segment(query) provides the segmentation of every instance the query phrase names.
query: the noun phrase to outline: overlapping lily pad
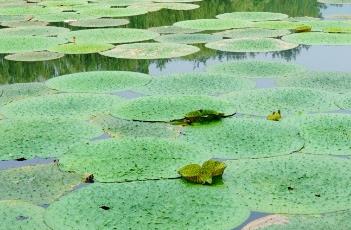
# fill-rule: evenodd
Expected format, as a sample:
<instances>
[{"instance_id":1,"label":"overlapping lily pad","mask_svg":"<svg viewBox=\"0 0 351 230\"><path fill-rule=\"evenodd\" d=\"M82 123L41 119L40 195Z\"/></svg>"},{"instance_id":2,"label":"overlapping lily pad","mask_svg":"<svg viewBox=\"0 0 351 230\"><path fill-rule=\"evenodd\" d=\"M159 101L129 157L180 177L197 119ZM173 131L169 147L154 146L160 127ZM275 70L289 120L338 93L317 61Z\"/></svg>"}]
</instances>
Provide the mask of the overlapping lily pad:
<instances>
[{"instance_id":1,"label":"overlapping lily pad","mask_svg":"<svg viewBox=\"0 0 351 230\"><path fill-rule=\"evenodd\" d=\"M342 109L346 109L350 110L351 108L351 93L347 93L346 95L340 98L339 99L337 102L338 107Z\"/></svg>"},{"instance_id":2,"label":"overlapping lily pad","mask_svg":"<svg viewBox=\"0 0 351 230\"><path fill-rule=\"evenodd\" d=\"M28 118L32 117L41 118L80 118L82 119L87 118L97 113L107 113L114 107L122 103L123 99L119 97L110 95L102 95L78 93L73 93L71 94L68 93L64 94L56 94L47 96L33 97L11 103L3 107L0 111L6 116L10 118L14 117L19 118Z\"/></svg>"},{"instance_id":3,"label":"overlapping lily pad","mask_svg":"<svg viewBox=\"0 0 351 230\"><path fill-rule=\"evenodd\" d=\"M247 28L243 29L238 29L228 30L221 32L215 33L215 35L221 36L227 38L239 39L256 38L275 38L290 34L291 32L288 30L283 29L279 30L275 30L258 28Z\"/></svg>"},{"instance_id":4,"label":"overlapping lily pad","mask_svg":"<svg viewBox=\"0 0 351 230\"><path fill-rule=\"evenodd\" d=\"M224 175L224 183L231 186L236 189L252 210L271 213L310 214L322 213L349 209L351 206L350 191L348 185L351 178L351 166L349 160L326 156L317 156L297 154L292 155L265 159L253 160L243 160L232 162L227 169Z\"/></svg>"},{"instance_id":5,"label":"overlapping lily pad","mask_svg":"<svg viewBox=\"0 0 351 230\"><path fill-rule=\"evenodd\" d=\"M8 21L4 22L1 22L1 26L6 27L23 27L40 26L47 26L48 24L48 22L38 21Z\"/></svg>"},{"instance_id":6,"label":"overlapping lily pad","mask_svg":"<svg viewBox=\"0 0 351 230\"><path fill-rule=\"evenodd\" d=\"M28 27L24 27L8 28L1 29L0 32L4 34L5 37L10 36L31 36L29 35L36 36L55 36L60 34L64 34L70 31L69 29L61 27L47 26L32 26Z\"/></svg>"},{"instance_id":7,"label":"overlapping lily pad","mask_svg":"<svg viewBox=\"0 0 351 230\"><path fill-rule=\"evenodd\" d=\"M0 135L1 139L0 146L0 160L11 160L23 158L28 159L36 157L53 157L58 156L64 153L73 145L77 143L85 142L97 136L101 135L101 129L86 122L73 120L57 120L33 119L11 120L7 119L0 121Z\"/></svg>"},{"instance_id":8,"label":"overlapping lily pad","mask_svg":"<svg viewBox=\"0 0 351 230\"><path fill-rule=\"evenodd\" d=\"M13 200L4 200L0 202L0 218L1 226L8 230L29 229L33 229L50 230L44 222L44 216L45 209L43 208L26 202Z\"/></svg>"},{"instance_id":9,"label":"overlapping lily pad","mask_svg":"<svg viewBox=\"0 0 351 230\"><path fill-rule=\"evenodd\" d=\"M111 113L117 117L131 120L150 121L169 121L184 118L187 113L202 109L212 110L223 113L227 114L231 114L234 112L230 103L222 100L211 97L205 96L151 96L137 99L124 103L120 107L116 109Z\"/></svg>"},{"instance_id":10,"label":"overlapping lily pad","mask_svg":"<svg viewBox=\"0 0 351 230\"><path fill-rule=\"evenodd\" d=\"M83 8L77 11L82 15L85 15L94 16L98 18L104 17L108 18L127 17L145 14L147 13L147 10L146 10L142 8L128 8L130 7L124 8L111 8L105 7L101 6L103 7Z\"/></svg>"},{"instance_id":11,"label":"overlapping lily pad","mask_svg":"<svg viewBox=\"0 0 351 230\"><path fill-rule=\"evenodd\" d=\"M230 13L226 13L215 16L220 19L240 20L255 21L265 21L278 20L282 20L288 18L288 15L280 13L266 12L234 12Z\"/></svg>"},{"instance_id":12,"label":"overlapping lily pad","mask_svg":"<svg viewBox=\"0 0 351 230\"><path fill-rule=\"evenodd\" d=\"M205 46L208 48L228 52L273 52L278 51L289 50L297 47L299 45L296 43L291 43L282 41L282 40L270 38L254 38L248 39L228 39L207 43Z\"/></svg>"},{"instance_id":13,"label":"overlapping lily pad","mask_svg":"<svg viewBox=\"0 0 351 230\"><path fill-rule=\"evenodd\" d=\"M318 0L318 2L328 4L351 4L351 1L349 0Z\"/></svg>"},{"instance_id":14,"label":"overlapping lily pad","mask_svg":"<svg viewBox=\"0 0 351 230\"><path fill-rule=\"evenodd\" d=\"M122 228L129 227L133 229L153 229L157 228L166 229L194 229L198 228L200 222L203 229L216 229L221 230L233 228L241 224L249 215L249 211L243 205L239 198L232 194L224 185L212 186L194 185L178 180L153 181L111 184L95 184L74 192L64 197L48 208L45 218L46 223L52 228L62 230L72 227L77 230L84 229ZM91 222L92 218L97 221Z\"/></svg>"},{"instance_id":15,"label":"overlapping lily pad","mask_svg":"<svg viewBox=\"0 0 351 230\"><path fill-rule=\"evenodd\" d=\"M67 152L64 156L60 157L60 167L62 170L93 174L95 179L100 182L118 182L150 179L175 178L179 176L177 171L180 167L189 162L201 162L207 159L211 158L211 154L202 150L180 142L170 141L164 139L154 138L142 138L138 139L132 138L125 138L119 140L111 139L93 143L82 144L73 148Z\"/></svg>"},{"instance_id":16,"label":"overlapping lily pad","mask_svg":"<svg viewBox=\"0 0 351 230\"><path fill-rule=\"evenodd\" d=\"M183 74L175 74L158 78L154 78L151 83L141 88L135 90L151 95L214 95L232 92L233 91L248 89L252 89L256 86L252 81L245 79L232 76L228 74L208 73L185 73Z\"/></svg>"},{"instance_id":17,"label":"overlapping lily pad","mask_svg":"<svg viewBox=\"0 0 351 230\"><path fill-rule=\"evenodd\" d=\"M28 62L45 61L58 59L63 57L65 55L63 54L52 52L46 51L42 51L40 52L32 52L18 53L5 56L4 58L8 60L15 61Z\"/></svg>"},{"instance_id":18,"label":"overlapping lily pad","mask_svg":"<svg viewBox=\"0 0 351 230\"><path fill-rule=\"evenodd\" d=\"M351 43L351 33L331 33L315 32L312 32L308 33L298 33L285 36L282 38L284 41L301 44L308 45L350 45Z\"/></svg>"},{"instance_id":19,"label":"overlapping lily pad","mask_svg":"<svg viewBox=\"0 0 351 230\"><path fill-rule=\"evenodd\" d=\"M61 22L81 20L90 19L94 19L99 18L99 16L83 14L79 14L76 12L55 12L57 13L43 14L35 15L34 19L42 21L51 22L49 23L56 22Z\"/></svg>"},{"instance_id":20,"label":"overlapping lily pad","mask_svg":"<svg viewBox=\"0 0 351 230\"><path fill-rule=\"evenodd\" d=\"M68 23L72 26L77 27L85 27L89 28L90 27L94 28L103 27L115 27L119 26L126 25L129 23L129 20L125 19L112 19L104 18L101 18L97 19L91 19L79 20Z\"/></svg>"},{"instance_id":21,"label":"overlapping lily pad","mask_svg":"<svg viewBox=\"0 0 351 230\"><path fill-rule=\"evenodd\" d=\"M215 73L229 74L235 76L251 78L280 78L288 76L298 76L304 74L306 71L304 67L299 65L292 64L284 62L268 61L251 60L249 61L240 61L224 63L214 65L209 67L207 71Z\"/></svg>"},{"instance_id":22,"label":"overlapping lily pad","mask_svg":"<svg viewBox=\"0 0 351 230\"><path fill-rule=\"evenodd\" d=\"M225 95L224 98L231 101L232 104L235 111L247 114L265 116L273 111L280 110L283 115L289 115L301 112L319 112L332 111L338 109L334 103L335 97L336 99L338 95L325 91L303 88L278 88L276 89L262 89L247 91L242 91Z\"/></svg>"},{"instance_id":23,"label":"overlapping lily pad","mask_svg":"<svg viewBox=\"0 0 351 230\"><path fill-rule=\"evenodd\" d=\"M184 134L183 139L195 146L201 146L214 154L215 157L222 158L238 159L257 158L262 158L281 155L285 155L300 150L303 146L304 142L298 134L298 129L288 125L264 120L240 118L230 118L222 121L222 122L204 126L191 126L185 127Z\"/></svg>"},{"instance_id":24,"label":"overlapping lily pad","mask_svg":"<svg viewBox=\"0 0 351 230\"><path fill-rule=\"evenodd\" d=\"M336 92L345 93L351 91L351 73L341 72L310 72L298 77L294 77L292 76L287 78L283 78L278 81L279 86L300 87L319 89Z\"/></svg>"},{"instance_id":25,"label":"overlapping lily pad","mask_svg":"<svg viewBox=\"0 0 351 230\"><path fill-rule=\"evenodd\" d=\"M83 43L126 43L135 42L153 39L159 36L159 34L151 31L141 29L125 28L104 28L100 29L90 29L73 31L59 36L65 38L72 42Z\"/></svg>"},{"instance_id":26,"label":"overlapping lily pad","mask_svg":"<svg viewBox=\"0 0 351 230\"><path fill-rule=\"evenodd\" d=\"M162 26L158 27L152 27L147 29L157 33L164 34L188 34L200 32L203 30L190 29L174 26Z\"/></svg>"},{"instance_id":27,"label":"overlapping lily pad","mask_svg":"<svg viewBox=\"0 0 351 230\"><path fill-rule=\"evenodd\" d=\"M200 49L194 46L182 44L170 43L134 43L132 44L125 44L116 46L114 49L99 53L102 55L110 57L128 59L164 59L185 56L198 52Z\"/></svg>"},{"instance_id":28,"label":"overlapping lily pad","mask_svg":"<svg viewBox=\"0 0 351 230\"><path fill-rule=\"evenodd\" d=\"M193 20L190 20L177 22L172 25L176 26L189 29L208 30L223 30L237 28L243 28L250 27L251 23L248 21L241 20L221 19L197 19Z\"/></svg>"},{"instance_id":29,"label":"overlapping lily pad","mask_svg":"<svg viewBox=\"0 0 351 230\"><path fill-rule=\"evenodd\" d=\"M5 170L0 170L0 191L2 195L2 199L9 200L21 200L33 203L39 205L49 204L80 183L82 179L80 175L76 174L63 172L59 170L56 164L46 164L44 165L30 166Z\"/></svg>"},{"instance_id":30,"label":"overlapping lily pad","mask_svg":"<svg viewBox=\"0 0 351 230\"><path fill-rule=\"evenodd\" d=\"M163 9L176 10L184 11L185 10L193 10L199 8L199 5L186 3L170 2L160 2L162 3L157 2L158 3L154 2L150 3L139 3L128 6L127 9L137 9L144 10L148 12L158 11Z\"/></svg>"},{"instance_id":31,"label":"overlapping lily pad","mask_svg":"<svg viewBox=\"0 0 351 230\"><path fill-rule=\"evenodd\" d=\"M290 118L285 122L295 123L299 125L300 132L305 141L305 146L302 152L316 154L341 155L351 155L351 118L349 115L339 114L320 114L318 115L302 116L298 116Z\"/></svg>"},{"instance_id":32,"label":"overlapping lily pad","mask_svg":"<svg viewBox=\"0 0 351 230\"><path fill-rule=\"evenodd\" d=\"M302 22L296 21L261 21L263 22L258 22L254 23L254 27L269 29L285 29L292 30L298 27L306 25Z\"/></svg>"},{"instance_id":33,"label":"overlapping lily pad","mask_svg":"<svg viewBox=\"0 0 351 230\"><path fill-rule=\"evenodd\" d=\"M112 44L104 43L86 43L82 42L84 43L70 43L58 45L53 47L49 49L50 51L59 53L68 54L83 54L96 53L108 50L113 48L114 47Z\"/></svg>"},{"instance_id":34,"label":"overlapping lily pad","mask_svg":"<svg viewBox=\"0 0 351 230\"><path fill-rule=\"evenodd\" d=\"M90 72L84 72L65 75L50 79L46 83L47 86L54 89L66 92L90 92L94 93L109 92L113 92L117 91L130 89L134 87L142 86L146 84L152 80L151 76L146 74L136 72L122 71L94 71Z\"/></svg>"},{"instance_id":35,"label":"overlapping lily pad","mask_svg":"<svg viewBox=\"0 0 351 230\"><path fill-rule=\"evenodd\" d=\"M155 40L159 42L179 43L182 44L197 44L211 42L215 41L222 40L222 37L217 35L206 34L202 34L196 33L198 34L178 34L164 35L157 38Z\"/></svg>"}]
</instances>

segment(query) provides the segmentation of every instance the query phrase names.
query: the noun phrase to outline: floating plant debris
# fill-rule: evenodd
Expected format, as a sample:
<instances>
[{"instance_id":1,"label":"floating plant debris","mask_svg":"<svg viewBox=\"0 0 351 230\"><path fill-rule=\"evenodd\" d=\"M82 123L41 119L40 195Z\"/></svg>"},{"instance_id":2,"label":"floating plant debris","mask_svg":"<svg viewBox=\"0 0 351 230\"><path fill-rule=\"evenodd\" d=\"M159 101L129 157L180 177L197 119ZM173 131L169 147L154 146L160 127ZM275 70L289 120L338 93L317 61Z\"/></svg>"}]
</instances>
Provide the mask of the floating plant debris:
<instances>
[{"instance_id":1,"label":"floating plant debris","mask_svg":"<svg viewBox=\"0 0 351 230\"><path fill-rule=\"evenodd\" d=\"M230 117L236 114L232 114L226 115L224 113L218 112L214 110L202 109L194 111L186 113L184 117L184 118L173 120L171 122L172 124L181 125L191 125L195 123L208 123L221 120L223 118Z\"/></svg>"},{"instance_id":2,"label":"floating plant debris","mask_svg":"<svg viewBox=\"0 0 351 230\"><path fill-rule=\"evenodd\" d=\"M280 110L279 109L276 113L275 111L270 114L267 116L267 120L276 121L280 121L282 118Z\"/></svg>"}]
</instances>

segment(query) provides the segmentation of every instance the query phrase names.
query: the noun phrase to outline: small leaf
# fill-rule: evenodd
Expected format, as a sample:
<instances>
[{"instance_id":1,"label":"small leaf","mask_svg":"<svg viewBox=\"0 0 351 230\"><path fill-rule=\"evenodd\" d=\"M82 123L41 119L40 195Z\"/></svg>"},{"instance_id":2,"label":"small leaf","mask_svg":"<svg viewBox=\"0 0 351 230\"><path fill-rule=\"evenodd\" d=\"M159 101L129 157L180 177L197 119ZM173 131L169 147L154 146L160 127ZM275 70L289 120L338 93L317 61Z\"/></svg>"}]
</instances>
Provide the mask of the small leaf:
<instances>
[{"instance_id":1,"label":"small leaf","mask_svg":"<svg viewBox=\"0 0 351 230\"><path fill-rule=\"evenodd\" d=\"M282 118L280 110L276 111L278 112L273 112L273 113L267 116L267 120L276 121L280 121Z\"/></svg>"}]
</instances>

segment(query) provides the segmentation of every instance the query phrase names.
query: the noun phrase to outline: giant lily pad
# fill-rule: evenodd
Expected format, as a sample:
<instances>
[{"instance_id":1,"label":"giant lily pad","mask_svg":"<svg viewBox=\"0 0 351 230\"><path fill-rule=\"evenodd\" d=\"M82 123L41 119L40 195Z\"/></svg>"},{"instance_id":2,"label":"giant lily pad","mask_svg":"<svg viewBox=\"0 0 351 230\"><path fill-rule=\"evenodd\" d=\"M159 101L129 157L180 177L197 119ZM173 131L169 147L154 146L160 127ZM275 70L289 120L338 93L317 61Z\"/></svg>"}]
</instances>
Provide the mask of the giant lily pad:
<instances>
[{"instance_id":1,"label":"giant lily pad","mask_svg":"<svg viewBox=\"0 0 351 230\"><path fill-rule=\"evenodd\" d=\"M27 118L31 117L46 118L59 118L63 117L70 118L87 118L96 113L101 113L105 112L107 113L115 106L117 106L124 100L116 96L108 95L82 94L58 94L46 96L33 97L11 103L3 107L1 110L6 117L22 117Z\"/></svg>"},{"instance_id":2,"label":"giant lily pad","mask_svg":"<svg viewBox=\"0 0 351 230\"><path fill-rule=\"evenodd\" d=\"M282 86L304 87L308 88L321 89L329 91L340 92L340 93L347 92L351 92L351 73L341 72L310 72L305 74L300 77L292 76L287 78L283 78L278 81L278 84Z\"/></svg>"},{"instance_id":3,"label":"giant lily pad","mask_svg":"<svg viewBox=\"0 0 351 230\"><path fill-rule=\"evenodd\" d=\"M270 52L287 50L295 48L299 45L298 44L290 43L278 39L268 38L253 38L249 39L228 39L207 43L205 46L208 48L228 52Z\"/></svg>"},{"instance_id":4,"label":"giant lily pad","mask_svg":"<svg viewBox=\"0 0 351 230\"><path fill-rule=\"evenodd\" d=\"M117 91L130 89L134 87L141 86L145 85L151 81L151 76L146 74L136 72L120 71L93 71L91 72L87 72L77 73L65 75L50 79L46 83L47 86L54 89L66 92L91 92L95 93L106 92L113 92Z\"/></svg>"},{"instance_id":5,"label":"giant lily pad","mask_svg":"<svg viewBox=\"0 0 351 230\"><path fill-rule=\"evenodd\" d=\"M221 19L195 19L197 20L192 20L182 21L174 23L174 26L190 29L207 30L223 30L235 28L244 28L252 26L250 25L252 24L248 21L241 20Z\"/></svg>"},{"instance_id":6,"label":"giant lily pad","mask_svg":"<svg viewBox=\"0 0 351 230\"><path fill-rule=\"evenodd\" d=\"M202 34L196 33L198 34L178 34L164 35L157 38L155 40L159 42L179 43L182 44L197 44L211 42L215 41L222 40L222 38L221 36L206 34Z\"/></svg>"},{"instance_id":7,"label":"giant lily pad","mask_svg":"<svg viewBox=\"0 0 351 230\"><path fill-rule=\"evenodd\" d=\"M263 21L278 20L282 20L288 18L288 15L280 13L266 12L234 12L230 13L226 13L215 16L220 19L240 20L255 21Z\"/></svg>"},{"instance_id":8,"label":"giant lily pad","mask_svg":"<svg viewBox=\"0 0 351 230\"><path fill-rule=\"evenodd\" d=\"M169 121L184 118L187 113L202 109L210 109L218 112L222 112L228 114L233 114L232 106L226 101L220 100L212 97L202 96L151 96L137 99L128 102L115 109L112 113L118 117L131 120L150 121Z\"/></svg>"},{"instance_id":9,"label":"giant lily pad","mask_svg":"<svg viewBox=\"0 0 351 230\"><path fill-rule=\"evenodd\" d=\"M211 157L212 155L202 150L183 143L156 138L142 138L138 139L132 138L125 138L118 140L111 139L89 144L89 143L80 145L73 148L60 158L60 168L66 171L70 171L93 174L95 179L100 182L119 182L137 180L153 179L170 178L174 178L178 177L177 169L189 162L201 162Z\"/></svg>"},{"instance_id":10,"label":"giant lily pad","mask_svg":"<svg viewBox=\"0 0 351 230\"><path fill-rule=\"evenodd\" d=\"M44 61L52 60L61 58L65 55L63 54L52 52L46 51L42 51L40 52L33 52L17 53L5 56L5 59L13 61L29 62Z\"/></svg>"},{"instance_id":11,"label":"giant lily pad","mask_svg":"<svg viewBox=\"0 0 351 230\"><path fill-rule=\"evenodd\" d=\"M44 208L25 202L21 201L11 200L4 200L0 202L0 219L1 225L4 229L8 230L29 229L33 229L50 230L44 222L44 217L43 217L45 210Z\"/></svg>"},{"instance_id":12,"label":"giant lily pad","mask_svg":"<svg viewBox=\"0 0 351 230\"><path fill-rule=\"evenodd\" d=\"M228 74L241 77L254 78L280 78L288 76L294 76L303 74L306 71L303 66L288 63L284 62L268 61L259 61L253 60L251 61L240 61L224 63L214 65L209 67L208 71L210 72L217 73Z\"/></svg>"},{"instance_id":13,"label":"giant lily pad","mask_svg":"<svg viewBox=\"0 0 351 230\"><path fill-rule=\"evenodd\" d=\"M151 83L137 90L147 94L153 95L157 94L164 95L207 95L214 95L223 93L227 93L238 90L248 89L252 89L256 86L253 82L245 79L234 77L228 74L206 73L186 73L182 74L175 74L167 76L160 78L154 78Z\"/></svg>"},{"instance_id":14,"label":"giant lily pad","mask_svg":"<svg viewBox=\"0 0 351 230\"><path fill-rule=\"evenodd\" d=\"M65 192L70 190L81 182L81 176L77 174L63 172L59 170L56 164L46 164L44 165L30 166L0 171L0 191L2 195L2 199L15 200L21 200L26 201L40 205L50 204L56 199L63 195Z\"/></svg>"},{"instance_id":15,"label":"giant lily pad","mask_svg":"<svg viewBox=\"0 0 351 230\"><path fill-rule=\"evenodd\" d=\"M126 25L129 23L129 20L125 19L113 19L105 18L102 18L98 19L89 19L74 21L68 24L72 25L70 26L79 27L90 27L94 28L103 27L115 27L119 26Z\"/></svg>"},{"instance_id":16,"label":"giant lily pad","mask_svg":"<svg viewBox=\"0 0 351 230\"><path fill-rule=\"evenodd\" d=\"M297 154L292 155L256 160L242 160L233 162L227 168L224 178L224 183L233 187L242 197L252 210L263 212L276 213L305 214L313 214L329 212L349 209L351 205L349 182L351 178L351 166L349 160L325 156L317 156Z\"/></svg>"},{"instance_id":17,"label":"giant lily pad","mask_svg":"<svg viewBox=\"0 0 351 230\"><path fill-rule=\"evenodd\" d=\"M159 34L151 31L141 29L125 28L104 28L100 29L90 29L73 31L59 36L65 38L71 41L79 43L127 43L148 40L153 39L159 36Z\"/></svg>"},{"instance_id":18,"label":"giant lily pad","mask_svg":"<svg viewBox=\"0 0 351 230\"><path fill-rule=\"evenodd\" d=\"M350 34L346 33L342 34L334 33L312 32L308 33L298 33L285 36L282 39L285 41L290 42L307 45L351 45L351 32Z\"/></svg>"},{"instance_id":19,"label":"giant lily pad","mask_svg":"<svg viewBox=\"0 0 351 230\"><path fill-rule=\"evenodd\" d=\"M102 43L86 43L82 42L84 43L73 43L63 44L51 47L49 50L53 52L61 53L66 54L83 54L96 53L108 50L113 48L114 47L112 44Z\"/></svg>"},{"instance_id":20,"label":"giant lily pad","mask_svg":"<svg viewBox=\"0 0 351 230\"><path fill-rule=\"evenodd\" d=\"M276 30L257 28L246 28L244 29L238 29L228 30L221 32L215 33L215 35L221 36L227 38L241 39L245 39L250 38L248 39L255 38L275 38L290 34L291 32L288 30L280 29L282 30Z\"/></svg>"},{"instance_id":21,"label":"giant lily pad","mask_svg":"<svg viewBox=\"0 0 351 230\"><path fill-rule=\"evenodd\" d=\"M11 160L23 158L28 159L36 157L53 157L58 156L64 153L73 145L77 143L85 142L97 136L101 135L102 131L97 127L93 126L86 122L73 120L50 120L36 119L10 120L0 120L0 135L1 139L0 146L0 160Z\"/></svg>"},{"instance_id":22,"label":"giant lily pad","mask_svg":"<svg viewBox=\"0 0 351 230\"><path fill-rule=\"evenodd\" d=\"M237 92L226 95L224 98L231 101L233 105L233 107L237 112L255 115L259 115L264 116L278 109L282 111L283 115L288 114L292 114L302 112L315 112L330 111L338 109L334 103L334 99L337 97L335 94L324 91L302 88L278 88L276 89L263 89Z\"/></svg>"},{"instance_id":23,"label":"giant lily pad","mask_svg":"<svg viewBox=\"0 0 351 230\"><path fill-rule=\"evenodd\" d=\"M132 59L160 59L173 58L177 57L186 56L200 51L200 49L194 46L182 44L170 43L135 43L131 44L125 44L116 46L114 49L107 51L99 53L105 56L117 58Z\"/></svg>"},{"instance_id":24,"label":"giant lily pad","mask_svg":"<svg viewBox=\"0 0 351 230\"><path fill-rule=\"evenodd\" d=\"M43 51L48 49L56 45L65 43L67 41L64 39L62 39L54 37L24 36L3 36L5 37L0 37L0 53L18 53L36 51Z\"/></svg>"},{"instance_id":25,"label":"giant lily pad","mask_svg":"<svg viewBox=\"0 0 351 230\"><path fill-rule=\"evenodd\" d=\"M221 230L233 228L241 224L249 215L249 211L244 206L238 197L234 195L224 186L206 186L189 184L179 180L164 180L159 181L154 181L123 183L115 184L95 184L76 191L64 197L54 204L49 207L45 217L45 221L51 228L59 230L64 230L71 227L78 230L83 229L109 229L116 228L118 229L128 227L134 229L194 229L199 228L199 223L201 223L201 229L216 229ZM91 221L92 218L98 221Z\"/></svg>"},{"instance_id":26,"label":"giant lily pad","mask_svg":"<svg viewBox=\"0 0 351 230\"><path fill-rule=\"evenodd\" d=\"M213 153L216 157L223 158L239 159L248 158L263 158L273 156L288 154L301 149L303 146L303 141L298 134L298 130L288 125L261 120L240 118L224 119L222 122L211 125L201 126L191 126L185 127L183 139L191 143L196 146L201 146Z\"/></svg>"}]
</instances>

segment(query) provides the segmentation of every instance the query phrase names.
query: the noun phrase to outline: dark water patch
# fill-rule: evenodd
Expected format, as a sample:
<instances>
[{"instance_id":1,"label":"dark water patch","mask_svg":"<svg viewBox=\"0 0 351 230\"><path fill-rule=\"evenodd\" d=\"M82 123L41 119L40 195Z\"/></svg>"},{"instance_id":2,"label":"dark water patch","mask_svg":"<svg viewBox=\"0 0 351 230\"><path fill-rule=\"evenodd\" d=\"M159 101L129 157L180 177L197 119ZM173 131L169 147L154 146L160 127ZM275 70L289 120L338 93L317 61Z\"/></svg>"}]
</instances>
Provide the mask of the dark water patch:
<instances>
[{"instance_id":1,"label":"dark water patch","mask_svg":"<svg viewBox=\"0 0 351 230\"><path fill-rule=\"evenodd\" d=\"M98 141L106 140L111 138L111 136L107 133L103 133L102 135L95 137L89 140L93 142Z\"/></svg>"},{"instance_id":2,"label":"dark water patch","mask_svg":"<svg viewBox=\"0 0 351 230\"><path fill-rule=\"evenodd\" d=\"M23 158L16 160L0 161L0 170L3 170L13 168L17 168L27 166L32 166L40 164L49 164L54 162L55 160L55 158L38 158L28 159Z\"/></svg>"}]
</instances>

